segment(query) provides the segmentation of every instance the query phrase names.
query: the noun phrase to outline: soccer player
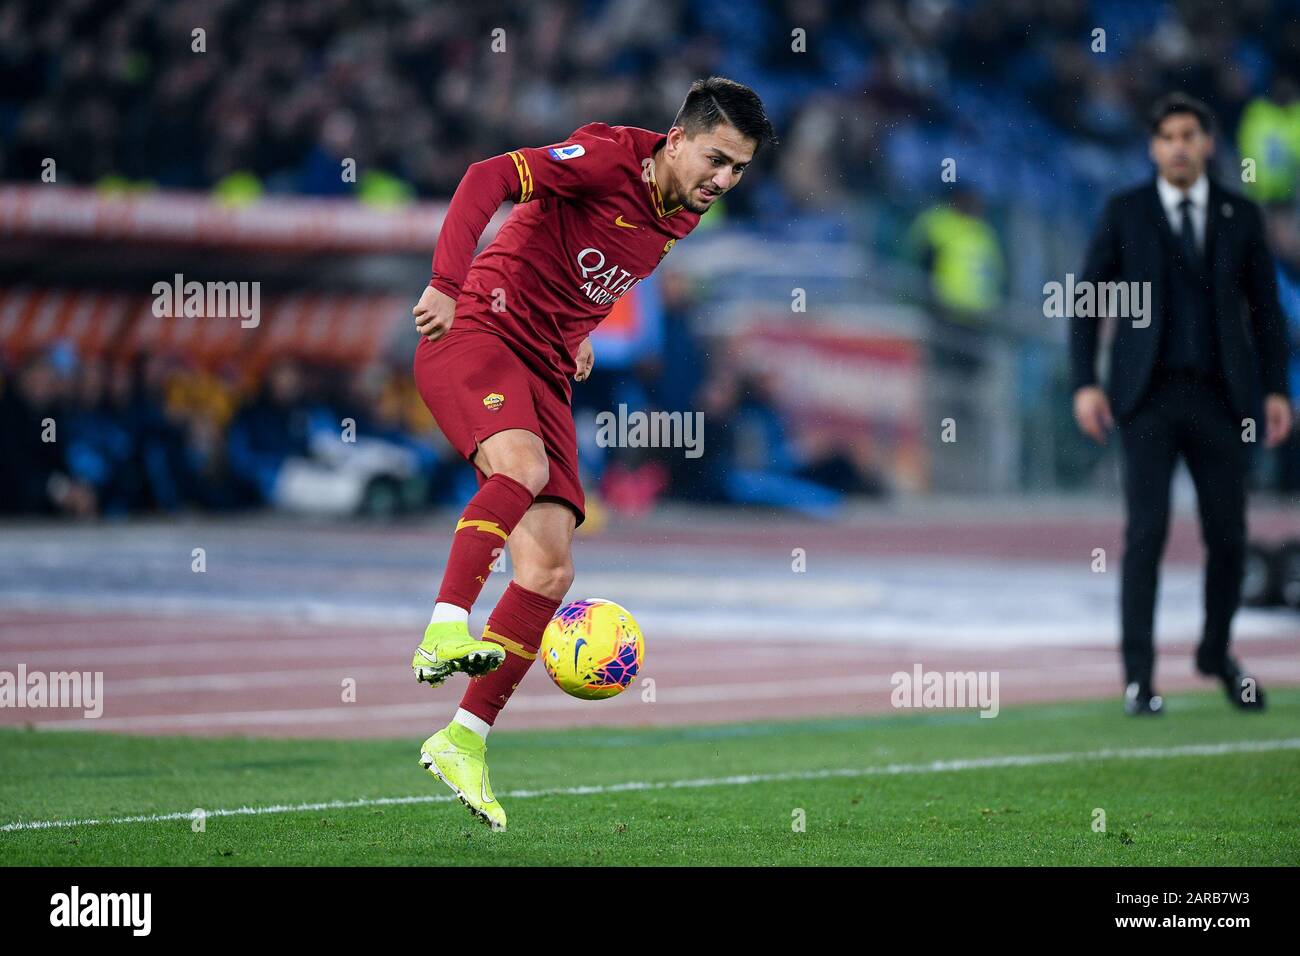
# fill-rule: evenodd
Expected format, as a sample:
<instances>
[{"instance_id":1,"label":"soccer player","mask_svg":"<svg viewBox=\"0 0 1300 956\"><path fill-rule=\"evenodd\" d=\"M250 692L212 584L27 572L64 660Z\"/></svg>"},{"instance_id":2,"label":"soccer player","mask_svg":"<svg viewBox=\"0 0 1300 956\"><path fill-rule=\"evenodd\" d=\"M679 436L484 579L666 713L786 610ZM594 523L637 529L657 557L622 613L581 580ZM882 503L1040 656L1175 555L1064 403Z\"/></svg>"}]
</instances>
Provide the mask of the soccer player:
<instances>
[{"instance_id":1,"label":"soccer player","mask_svg":"<svg viewBox=\"0 0 1300 956\"><path fill-rule=\"evenodd\" d=\"M431 280L413 311L420 340L414 362L417 387L440 428L459 453L475 466L480 487L458 521L430 623L411 663L418 679L437 687L457 670L473 677L450 724L423 742L420 763L455 791L462 803L493 829L505 829L506 814L493 795L486 764L486 736L533 661L544 630L572 582L571 538L584 517L569 377L582 382L595 361L588 336L622 295L651 273L678 240L686 236L720 197L736 185L759 149L776 138L759 97L745 85L715 77L694 82L668 133L593 122L552 147L519 149L471 165L453 196L437 243ZM481 641L469 634L468 616L503 546L509 547L514 577L491 613ZM488 221L506 198L516 206L493 241L476 259L473 252Z\"/></svg>"}]
</instances>

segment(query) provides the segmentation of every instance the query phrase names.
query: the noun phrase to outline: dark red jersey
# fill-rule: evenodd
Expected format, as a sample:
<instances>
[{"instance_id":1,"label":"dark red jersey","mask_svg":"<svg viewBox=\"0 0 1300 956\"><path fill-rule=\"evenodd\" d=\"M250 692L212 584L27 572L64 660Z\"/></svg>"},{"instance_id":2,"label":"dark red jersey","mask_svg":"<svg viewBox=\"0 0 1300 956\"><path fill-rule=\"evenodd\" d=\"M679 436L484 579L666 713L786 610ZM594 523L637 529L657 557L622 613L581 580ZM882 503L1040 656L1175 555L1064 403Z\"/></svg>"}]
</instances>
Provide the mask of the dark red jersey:
<instances>
[{"instance_id":1,"label":"dark red jersey","mask_svg":"<svg viewBox=\"0 0 1300 956\"><path fill-rule=\"evenodd\" d=\"M568 140L549 147L520 149L471 165L454 195L435 249L431 285L458 300L454 327L488 330L504 338L529 366L569 396L576 349L622 295L652 272L677 240L693 230L700 217L679 206L665 210L650 160L666 136L638 128L593 123L576 130ZM491 244L476 259L473 254L480 236L500 204L509 197L517 204Z\"/></svg>"}]
</instances>

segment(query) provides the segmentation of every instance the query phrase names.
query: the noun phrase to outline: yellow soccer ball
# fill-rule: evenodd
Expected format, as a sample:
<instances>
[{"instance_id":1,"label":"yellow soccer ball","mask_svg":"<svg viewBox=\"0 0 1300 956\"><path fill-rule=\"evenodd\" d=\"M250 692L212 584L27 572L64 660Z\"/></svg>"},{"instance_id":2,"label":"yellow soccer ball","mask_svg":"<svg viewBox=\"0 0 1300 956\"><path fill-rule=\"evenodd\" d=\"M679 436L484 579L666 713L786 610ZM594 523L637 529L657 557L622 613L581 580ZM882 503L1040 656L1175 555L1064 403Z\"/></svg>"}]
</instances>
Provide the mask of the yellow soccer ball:
<instances>
[{"instance_id":1,"label":"yellow soccer ball","mask_svg":"<svg viewBox=\"0 0 1300 956\"><path fill-rule=\"evenodd\" d=\"M601 599L585 599L566 604L558 610L545 629L539 651L545 670L558 687L566 693L583 700L595 700L616 696L632 683L641 669L644 656L644 639L639 626L627 610L613 602Z\"/></svg>"}]
</instances>

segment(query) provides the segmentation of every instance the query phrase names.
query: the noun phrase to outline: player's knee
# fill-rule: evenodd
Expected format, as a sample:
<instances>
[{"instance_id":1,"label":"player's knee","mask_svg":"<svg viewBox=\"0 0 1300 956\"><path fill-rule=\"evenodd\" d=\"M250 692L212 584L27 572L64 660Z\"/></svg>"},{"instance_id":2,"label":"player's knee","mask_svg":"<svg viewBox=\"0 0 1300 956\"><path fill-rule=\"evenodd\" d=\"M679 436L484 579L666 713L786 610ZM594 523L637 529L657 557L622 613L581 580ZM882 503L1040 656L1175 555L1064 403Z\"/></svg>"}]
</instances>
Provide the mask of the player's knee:
<instances>
[{"instance_id":1,"label":"player's knee","mask_svg":"<svg viewBox=\"0 0 1300 956\"><path fill-rule=\"evenodd\" d=\"M549 481L549 465L545 447L540 437L523 429L508 429L491 436L480 444L479 454L486 460L492 474L502 474L524 485L536 496L543 490Z\"/></svg>"},{"instance_id":2,"label":"player's knee","mask_svg":"<svg viewBox=\"0 0 1300 956\"><path fill-rule=\"evenodd\" d=\"M510 456L500 467L495 469L496 473L504 474L523 485L535 496L543 490L549 481L549 464L544 455L522 453Z\"/></svg>"},{"instance_id":3,"label":"player's knee","mask_svg":"<svg viewBox=\"0 0 1300 956\"><path fill-rule=\"evenodd\" d=\"M553 582L562 597L571 587L575 577L573 565L569 562L565 562L563 566L557 570L554 582Z\"/></svg>"},{"instance_id":4,"label":"player's knee","mask_svg":"<svg viewBox=\"0 0 1300 956\"><path fill-rule=\"evenodd\" d=\"M561 600L570 588L574 579L574 570L571 561L566 559L549 562L545 562L519 568L518 579L521 586L555 600Z\"/></svg>"}]
</instances>

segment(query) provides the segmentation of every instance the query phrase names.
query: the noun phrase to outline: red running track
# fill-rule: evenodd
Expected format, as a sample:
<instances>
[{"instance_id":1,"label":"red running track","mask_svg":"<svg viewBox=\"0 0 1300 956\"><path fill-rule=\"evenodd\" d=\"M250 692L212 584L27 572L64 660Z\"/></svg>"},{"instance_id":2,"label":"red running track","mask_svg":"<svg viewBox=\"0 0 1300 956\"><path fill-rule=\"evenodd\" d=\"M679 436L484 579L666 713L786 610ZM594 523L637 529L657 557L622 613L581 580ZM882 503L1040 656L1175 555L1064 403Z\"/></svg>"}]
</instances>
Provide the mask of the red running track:
<instances>
[{"instance_id":1,"label":"red running track","mask_svg":"<svg viewBox=\"0 0 1300 956\"><path fill-rule=\"evenodd\" d=\"M8 613L0 628L0 671L15 672L20 662L30 671L78 670L104 673L103 715L85 719L79 709L0 708L0 725L160 734L359 738L422 737L450 719L465 681L459 676L437 691L415 681L407 665L417 636L381 627L273 624L242 618L192 620L178 617L45 611ZM1050 647L989 651L925 650L923 643L902 638L890 643L802 643L795 647L775 643L693 639L677 634L651 635L642 678L620 698L596 702L577 701L556 690L540 667L533 667L498 723L504 729L696 724L891 712L891 675L920 663L926 671L990 671L998 674L1000 706L1114 696L1119 707L1119 664L1117 651L1096 647ZM1300 683L1294 633L1254 637L1237 651L1265 686ZM1192 644L1161 644L1157 686L1165 693L1213 686L1192 674ZM355 681L355 702L344 702L344 685Z\"/></svg>"}]
</instances>

